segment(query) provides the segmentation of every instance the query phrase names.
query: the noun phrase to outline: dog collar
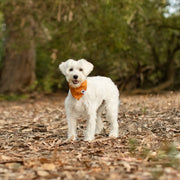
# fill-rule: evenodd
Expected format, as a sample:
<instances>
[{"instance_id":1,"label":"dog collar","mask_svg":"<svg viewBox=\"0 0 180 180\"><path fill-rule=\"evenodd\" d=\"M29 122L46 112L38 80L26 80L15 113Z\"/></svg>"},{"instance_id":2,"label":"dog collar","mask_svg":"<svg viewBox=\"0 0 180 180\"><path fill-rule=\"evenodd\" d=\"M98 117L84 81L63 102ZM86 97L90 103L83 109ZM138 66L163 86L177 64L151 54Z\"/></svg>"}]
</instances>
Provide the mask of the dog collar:
<instances>
[{"instance_id":1,"label":"dog collar","mask_svg":"<svg viewBox=\"0 0 180 180\"><path fill-rule=\"evenodd\" d=\"M79 87L75 88L74 88L69 85L70 91L73 97L78 100L82 97L87 89L87 80L86 80L82 83L81 84Z\"/></svg>"}]
</instances>

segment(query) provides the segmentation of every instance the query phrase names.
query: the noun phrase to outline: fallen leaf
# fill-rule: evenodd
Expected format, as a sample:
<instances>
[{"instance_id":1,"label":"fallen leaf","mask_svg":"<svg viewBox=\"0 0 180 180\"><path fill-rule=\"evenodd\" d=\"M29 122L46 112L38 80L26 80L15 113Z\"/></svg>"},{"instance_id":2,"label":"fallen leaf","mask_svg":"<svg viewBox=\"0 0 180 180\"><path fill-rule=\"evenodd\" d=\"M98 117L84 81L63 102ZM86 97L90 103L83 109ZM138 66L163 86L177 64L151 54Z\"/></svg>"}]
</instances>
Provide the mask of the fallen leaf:
<instances>
[{"instance_id":1,"label":"fallen leaf","mask_svg":"<svg viewBox=\"0 0 180 180\"><path fill-rule=\"evenodd\" d=\"M42 170L38 170L37 173L39 176L45 177L49 176L49 173L46 171Z\"/></svg>"},{"instance_id":2,"label":"fallen leaf","mask_svg":"<svg viewBox=\"0 0 180 180\"><path fill-rule=\"evenodd\" d=\"M56 166L52 163L46 163L42 165L41 168L45 170L55 170L56 168Z\"/></svg>"}]
</instances>

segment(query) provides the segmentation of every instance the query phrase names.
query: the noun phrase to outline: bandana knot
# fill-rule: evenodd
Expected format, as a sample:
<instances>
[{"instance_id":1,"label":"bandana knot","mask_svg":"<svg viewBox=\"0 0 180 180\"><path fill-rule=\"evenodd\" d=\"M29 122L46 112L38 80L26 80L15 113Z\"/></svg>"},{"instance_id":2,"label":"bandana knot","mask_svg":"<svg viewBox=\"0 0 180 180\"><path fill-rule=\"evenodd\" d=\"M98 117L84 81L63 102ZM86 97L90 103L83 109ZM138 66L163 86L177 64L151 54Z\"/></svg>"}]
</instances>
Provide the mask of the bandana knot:
<instances>
[{"instance_id":1,"label":"bandana knot","mask_svg":"<svg viewBox=\"0 0 180 180\"><path fill-rule=\"evenodd\" d=\"M87 81L86 79L83 83L82 82L80 86L76 88L72 87L69 85L70 91L73 97L78 100L82 97L87 89Z\"/></svg>"}]
</instances>

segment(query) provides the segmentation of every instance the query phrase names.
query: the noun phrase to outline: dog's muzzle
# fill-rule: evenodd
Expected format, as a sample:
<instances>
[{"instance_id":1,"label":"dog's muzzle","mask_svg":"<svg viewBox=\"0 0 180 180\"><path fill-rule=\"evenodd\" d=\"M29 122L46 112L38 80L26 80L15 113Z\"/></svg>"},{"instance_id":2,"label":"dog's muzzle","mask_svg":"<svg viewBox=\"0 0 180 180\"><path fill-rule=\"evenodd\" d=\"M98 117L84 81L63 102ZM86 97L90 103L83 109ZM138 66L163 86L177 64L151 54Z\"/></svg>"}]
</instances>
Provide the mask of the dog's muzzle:
<instances>
[{"instance_id":1,"label":"dog's muzzle","mask_svg":"<svg viewBox=\"0 0 180 180\"><path fill-rule=\"evenodd\" d=\"M74 80L72 80L73 84L78 84L80 82L76 79L78 79L78 75L75 75L73 76Z\"/></svg>"}]
</instances>

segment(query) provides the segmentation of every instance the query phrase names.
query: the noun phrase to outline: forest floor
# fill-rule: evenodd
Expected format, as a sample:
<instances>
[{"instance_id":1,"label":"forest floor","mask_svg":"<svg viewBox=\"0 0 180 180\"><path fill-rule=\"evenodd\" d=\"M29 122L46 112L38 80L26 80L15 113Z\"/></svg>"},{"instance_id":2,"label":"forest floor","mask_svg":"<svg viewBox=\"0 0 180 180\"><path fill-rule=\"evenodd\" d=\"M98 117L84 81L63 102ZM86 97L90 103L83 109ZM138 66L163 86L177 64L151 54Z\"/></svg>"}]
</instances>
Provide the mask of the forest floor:
<instances>
[{"instance_id":1,"label":"forest floor","mask_svg":"<svg viewBox=\"0 0 180 180\"><path fill-rule=\"evenodd\" d=\"M96 136L95 140L91 142L83 142L83 132L85 128L85 121L79 120L77 129L79 140L72 142L66 141L67 133L67 126L63 103L65 95L58 95L38 96L35 98L30 98L25 100L13 101L0 100L0 179L8 180L53 179L83 180L87 179L94 180L102 180L106 179L115 180L152 180L156 179L165 180L180 180L180 92L173 93L169 92L161 95L122 95L118 123L119 121L120 131L119 137L113 139L108 137L109 128L109 124L103 116L105 126L102 134Z\"/></svg>"}]
</instances>

